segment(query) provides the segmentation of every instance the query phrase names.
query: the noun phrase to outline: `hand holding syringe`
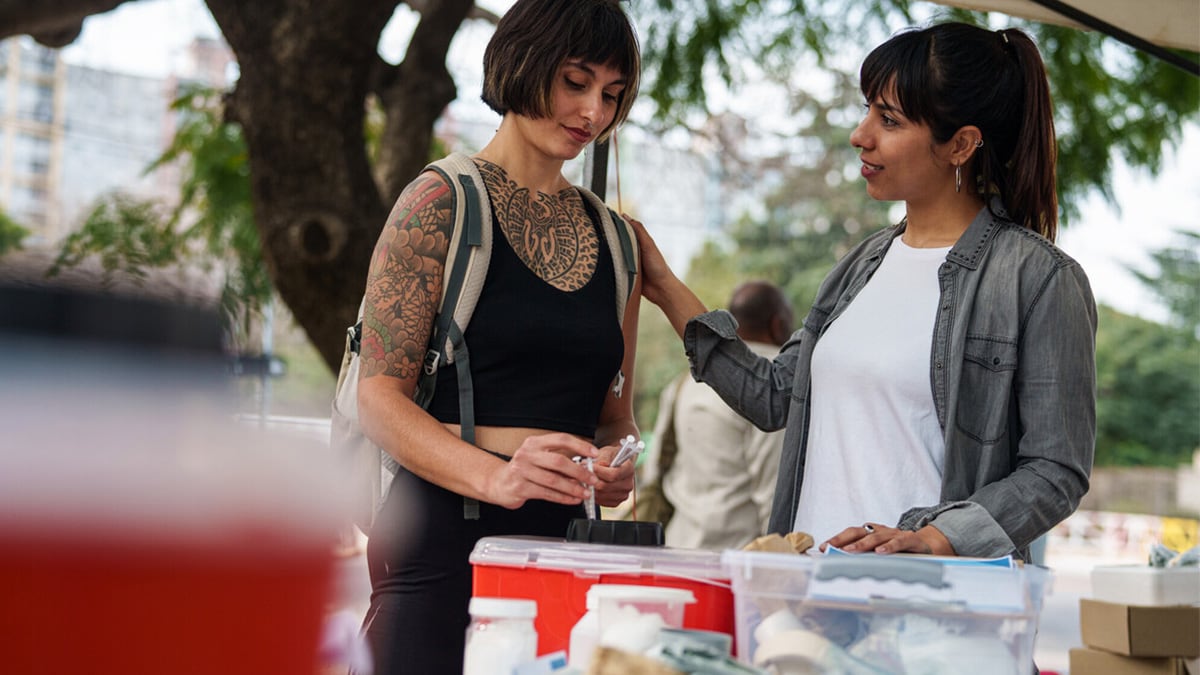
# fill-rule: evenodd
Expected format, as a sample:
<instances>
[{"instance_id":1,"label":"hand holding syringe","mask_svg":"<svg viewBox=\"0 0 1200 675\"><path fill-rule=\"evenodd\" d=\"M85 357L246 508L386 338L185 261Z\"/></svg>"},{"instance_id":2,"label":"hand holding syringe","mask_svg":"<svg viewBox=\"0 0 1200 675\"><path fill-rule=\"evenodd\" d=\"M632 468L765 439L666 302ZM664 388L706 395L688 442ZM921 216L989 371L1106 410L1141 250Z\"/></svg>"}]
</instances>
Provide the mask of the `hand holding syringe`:
<instances>
[{"instance_id":1,"label":"hand holding syringe","mask_svg":"<svg viewBox=\"0 0 1200 675\"><path fill-rule=\"evenodd\" d=\"M595 496L595 486L588 486L588 495L584 502L584 506L587 518L590 520L594 520L598 518ZM573 462L585 464L588 470L594 474L594 463L593 458L577 456L573 458Z\"/></svg>"},{"instance_id":2,"label":"hand holding syringe","mask_svg":"<svg viewBox=\"0 0 1200 675\"><path fill-rule=\"evenodd\" d=\"M633 435L628 435L623 439L620 447L614 457L610 466L614 468L618 467L630 459L636 457L645 447L644 442L637 440ZM584 503L585 510L589 520L598 518L594 486L589 486L589 494ZM585 463L589 471L595 472L592 458L575 457L573 461Z\"/></svg>"},{"instance_id":3,"label":"hand holding syringe","mask_svg":"<svg viewBox=\"0 0 1200 675\"><path fill-rule=\"evenodd\" d=\"M627 435L623 440L620 448L612 461L611 466L615 468L620 466L626 461L637 456L645 447L644 441L636 440L633 435Z\"/></svg>"}]
</instances>

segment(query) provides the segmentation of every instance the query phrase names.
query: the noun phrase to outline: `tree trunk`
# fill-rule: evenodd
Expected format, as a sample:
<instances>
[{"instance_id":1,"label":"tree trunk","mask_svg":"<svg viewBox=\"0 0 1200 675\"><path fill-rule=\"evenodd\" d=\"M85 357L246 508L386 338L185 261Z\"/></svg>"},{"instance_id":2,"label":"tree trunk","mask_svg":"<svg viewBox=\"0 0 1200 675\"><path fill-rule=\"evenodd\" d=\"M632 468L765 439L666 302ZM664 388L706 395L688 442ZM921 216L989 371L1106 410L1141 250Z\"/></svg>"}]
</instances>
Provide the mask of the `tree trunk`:
<instances>
[{"instance_id":1,"label":"tree trunk","mask_svg":"<svg viewBox=\"0 0 1200 675\"><path fill-rule=\"evenodd\" d=\"M454 95L454 87L444 67L445 48L434 54L438 44L447 45L472 4L469 0L425 2L425 12L405 62L396 68L382 62L377 55L378 38L397 5L396 0L206 0L239 64L240 78L229 102L229 114L241 125L247 145L255 219L261 236L265 262L281 297L331 369L340 365L346 327L352 324L362 295L369 258L399 186L411 179L427 159L433 123ZM384 197L372 176L363 134L366 95L381 82L387 83L382 97L389 126L403 129L403 136L389 136L385 142L404 148L389 155L395 168L383 168L389 184Z\"/></svg>"},{"instance_id":2,"label":"tree trunk","mask_svg":"<svg viewBox=\"0 0 1200 675\"><path fill-rule=\"evenodd\" d=\"M240 78L228 101L227 114L241 125L247 146L255 220L260 234L265 264L282 299L331 369L340 366L346 327L353 323L363 292L370 255L395 197L428 161L434 124L457 91L444 63L449 43L468 14L494 20L494 15L474 9L472 0L407 0L421 15L403 62L396 67L382 61L377 53L381 32L402 0L205 0L239 64ZM116 7L128 0L0 0L0 38L25 33L50 46L67 45L77 36L84 18ZM373 174L364 140L365 100L370 93L378 95L386 116L379 166Z\"/></svg>"}]
</instances>

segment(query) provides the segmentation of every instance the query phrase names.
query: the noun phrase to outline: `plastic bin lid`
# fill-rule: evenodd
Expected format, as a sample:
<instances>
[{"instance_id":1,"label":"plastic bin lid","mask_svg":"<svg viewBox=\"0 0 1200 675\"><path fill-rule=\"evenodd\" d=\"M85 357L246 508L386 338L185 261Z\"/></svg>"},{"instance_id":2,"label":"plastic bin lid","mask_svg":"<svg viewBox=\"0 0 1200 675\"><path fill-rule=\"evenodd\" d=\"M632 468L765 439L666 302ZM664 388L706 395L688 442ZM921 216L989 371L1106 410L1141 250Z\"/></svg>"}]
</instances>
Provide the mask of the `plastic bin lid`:
<instances>
[{"instance_id":1,"label":"plastic bin lid","mask_svg":"<svg viewBox=\"0 0 1200 675\"><path fill-rule=\"evenodd\" d=\"M549 537L494 536L479 539L469 558L471 564L564 571L571 571L583 575L620 574L657 574L701 580L729 580L729 575L722 566L720 551L575 542Z\"/></svg>"},{"instance_id":2,"label":"plastic bin lid","mask_svg":"<svg viewBox=\"0 0 1200 675\"><path fill-rule=\"evenodd\" d=\"M1044 595L1049 589L1050 573L1045 568L1029 565L1020 566L998 559L981 559L912 555L828 554L818 556L727 550L722 556L736 596L740 593L756 594L781 592L773 584L783 575L795 581L793 591L806 597L866 604L884 599L894 603L930 607L939 602L969 611L1027 613L1040 611Z\"/></svg>"}]
</instances>

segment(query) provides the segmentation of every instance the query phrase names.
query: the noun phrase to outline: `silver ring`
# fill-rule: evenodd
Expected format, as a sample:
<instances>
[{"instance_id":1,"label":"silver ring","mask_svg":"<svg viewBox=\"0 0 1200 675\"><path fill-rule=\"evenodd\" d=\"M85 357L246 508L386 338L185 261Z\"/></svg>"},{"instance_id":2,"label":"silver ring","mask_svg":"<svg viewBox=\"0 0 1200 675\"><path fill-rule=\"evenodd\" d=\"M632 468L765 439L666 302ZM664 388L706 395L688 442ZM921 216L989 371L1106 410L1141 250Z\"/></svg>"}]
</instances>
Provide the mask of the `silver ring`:
<instances>
[{"instance_id":1,"label":"silver ring","mask_svg":"<svg viewBox=\"0 0 1200 675\"><path fill-rule=\"evenodd\" d=\"M863 529L869 534L871 534L875 532L875 530L874 526L868 523L863 525L862 524Z\"/></svg>"}]
</instances>

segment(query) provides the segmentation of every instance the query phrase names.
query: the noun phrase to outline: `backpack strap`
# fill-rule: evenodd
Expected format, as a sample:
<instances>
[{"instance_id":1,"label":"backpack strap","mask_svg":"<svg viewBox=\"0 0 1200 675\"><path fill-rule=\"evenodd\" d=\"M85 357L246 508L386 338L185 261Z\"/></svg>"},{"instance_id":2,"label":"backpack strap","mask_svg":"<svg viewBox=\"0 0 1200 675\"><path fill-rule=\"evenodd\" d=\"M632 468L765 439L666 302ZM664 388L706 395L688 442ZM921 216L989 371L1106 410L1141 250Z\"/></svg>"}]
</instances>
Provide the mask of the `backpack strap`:
<instances>
[{"instance_id":1,"label":"backpack strap","mask_svg":"<svg viewBox=\"0 0 1200 675\"><path fill-rule=\"evenodd\" d=\"M423 409L428 406L434 391L437 371L443 363L464 362L466 347L462 335L478 300L490 259L491 241L491 213L482 209L478 181L469 173L479 174L468 157L456 153L425 167L437 172L452 189L452 210L453 220L451 238L443 273L442 295L420 376L415 400ZM463 417L463 439L473 443L474 438L472 390L468 390L465 403L460 390L460 412L467 407L471 412Z\"/></svg>"},{"instance_id":2,"label":"backpack strap","mask_svg":"<svg viewBox=\"0 0 1200 675\"><path fill-rule=\"evenodd\" d=\"M492 248L492 212L486 200L486 187L475 163L469 156L461 153L453 153L428 165L425 169L437 171L453 190L453 226L451 240L443 276L443 292L439 310L439 318L448 327L450 321L458 325L460 332L465 330L476 305L486 277ZM429 346L442 354L441 363L453 363L456 359L456 346L446 329Z\"/></svg>"},{"instance_id":3,"label":"backpack strap","mask_svg":"<svg viewBox=\"0 0 1200 675\"><path fill-rule=\"evenodd\" d=\"M634 287L638 271L639 254L636 243L636 238L631 225L612 210L593 192L581 186L577 189L599 217L604 235L613 259L616 276L616 306L619 322L623 323L625 308Z\"/></svg>"},{"instance_id":4,"label":"backpack strap","mask_svg":"<svg viewBox=\"0 0 1200 675\"><path fill-rule=\"evenodd\" d=\"M474 162L468 155L453 153L425 167L439 173L453 191L453 230L444 270L442 298L419 381L417 401L423 408L427 407L433 395L438 368L443 363L455 363L458 387L461 439L475 445L474 396L468 349L463 336L480 294L489 266L492 242L491 209L485 207L480 195L486 195L486 188ZM479 519L478 500L464 498L464 519Z\"/></svg>"},{"instance_id":5,"label":"backpack strap","mask_svg":"<svg viewBox=\"0 0 1200 675\"><path fill-rule=\"evenodd\" d=\"M577 188L585 201L600 218L602 229L614 264L616 292L615 304L619 324L623 326L625 309L634 288L638 271L638 253L635 234L630 224L611 209L593 192L583 187ZM623 371L619 370L610 389L618 399L622 396L625 377Z\"/></svg>"}]
</instances>

